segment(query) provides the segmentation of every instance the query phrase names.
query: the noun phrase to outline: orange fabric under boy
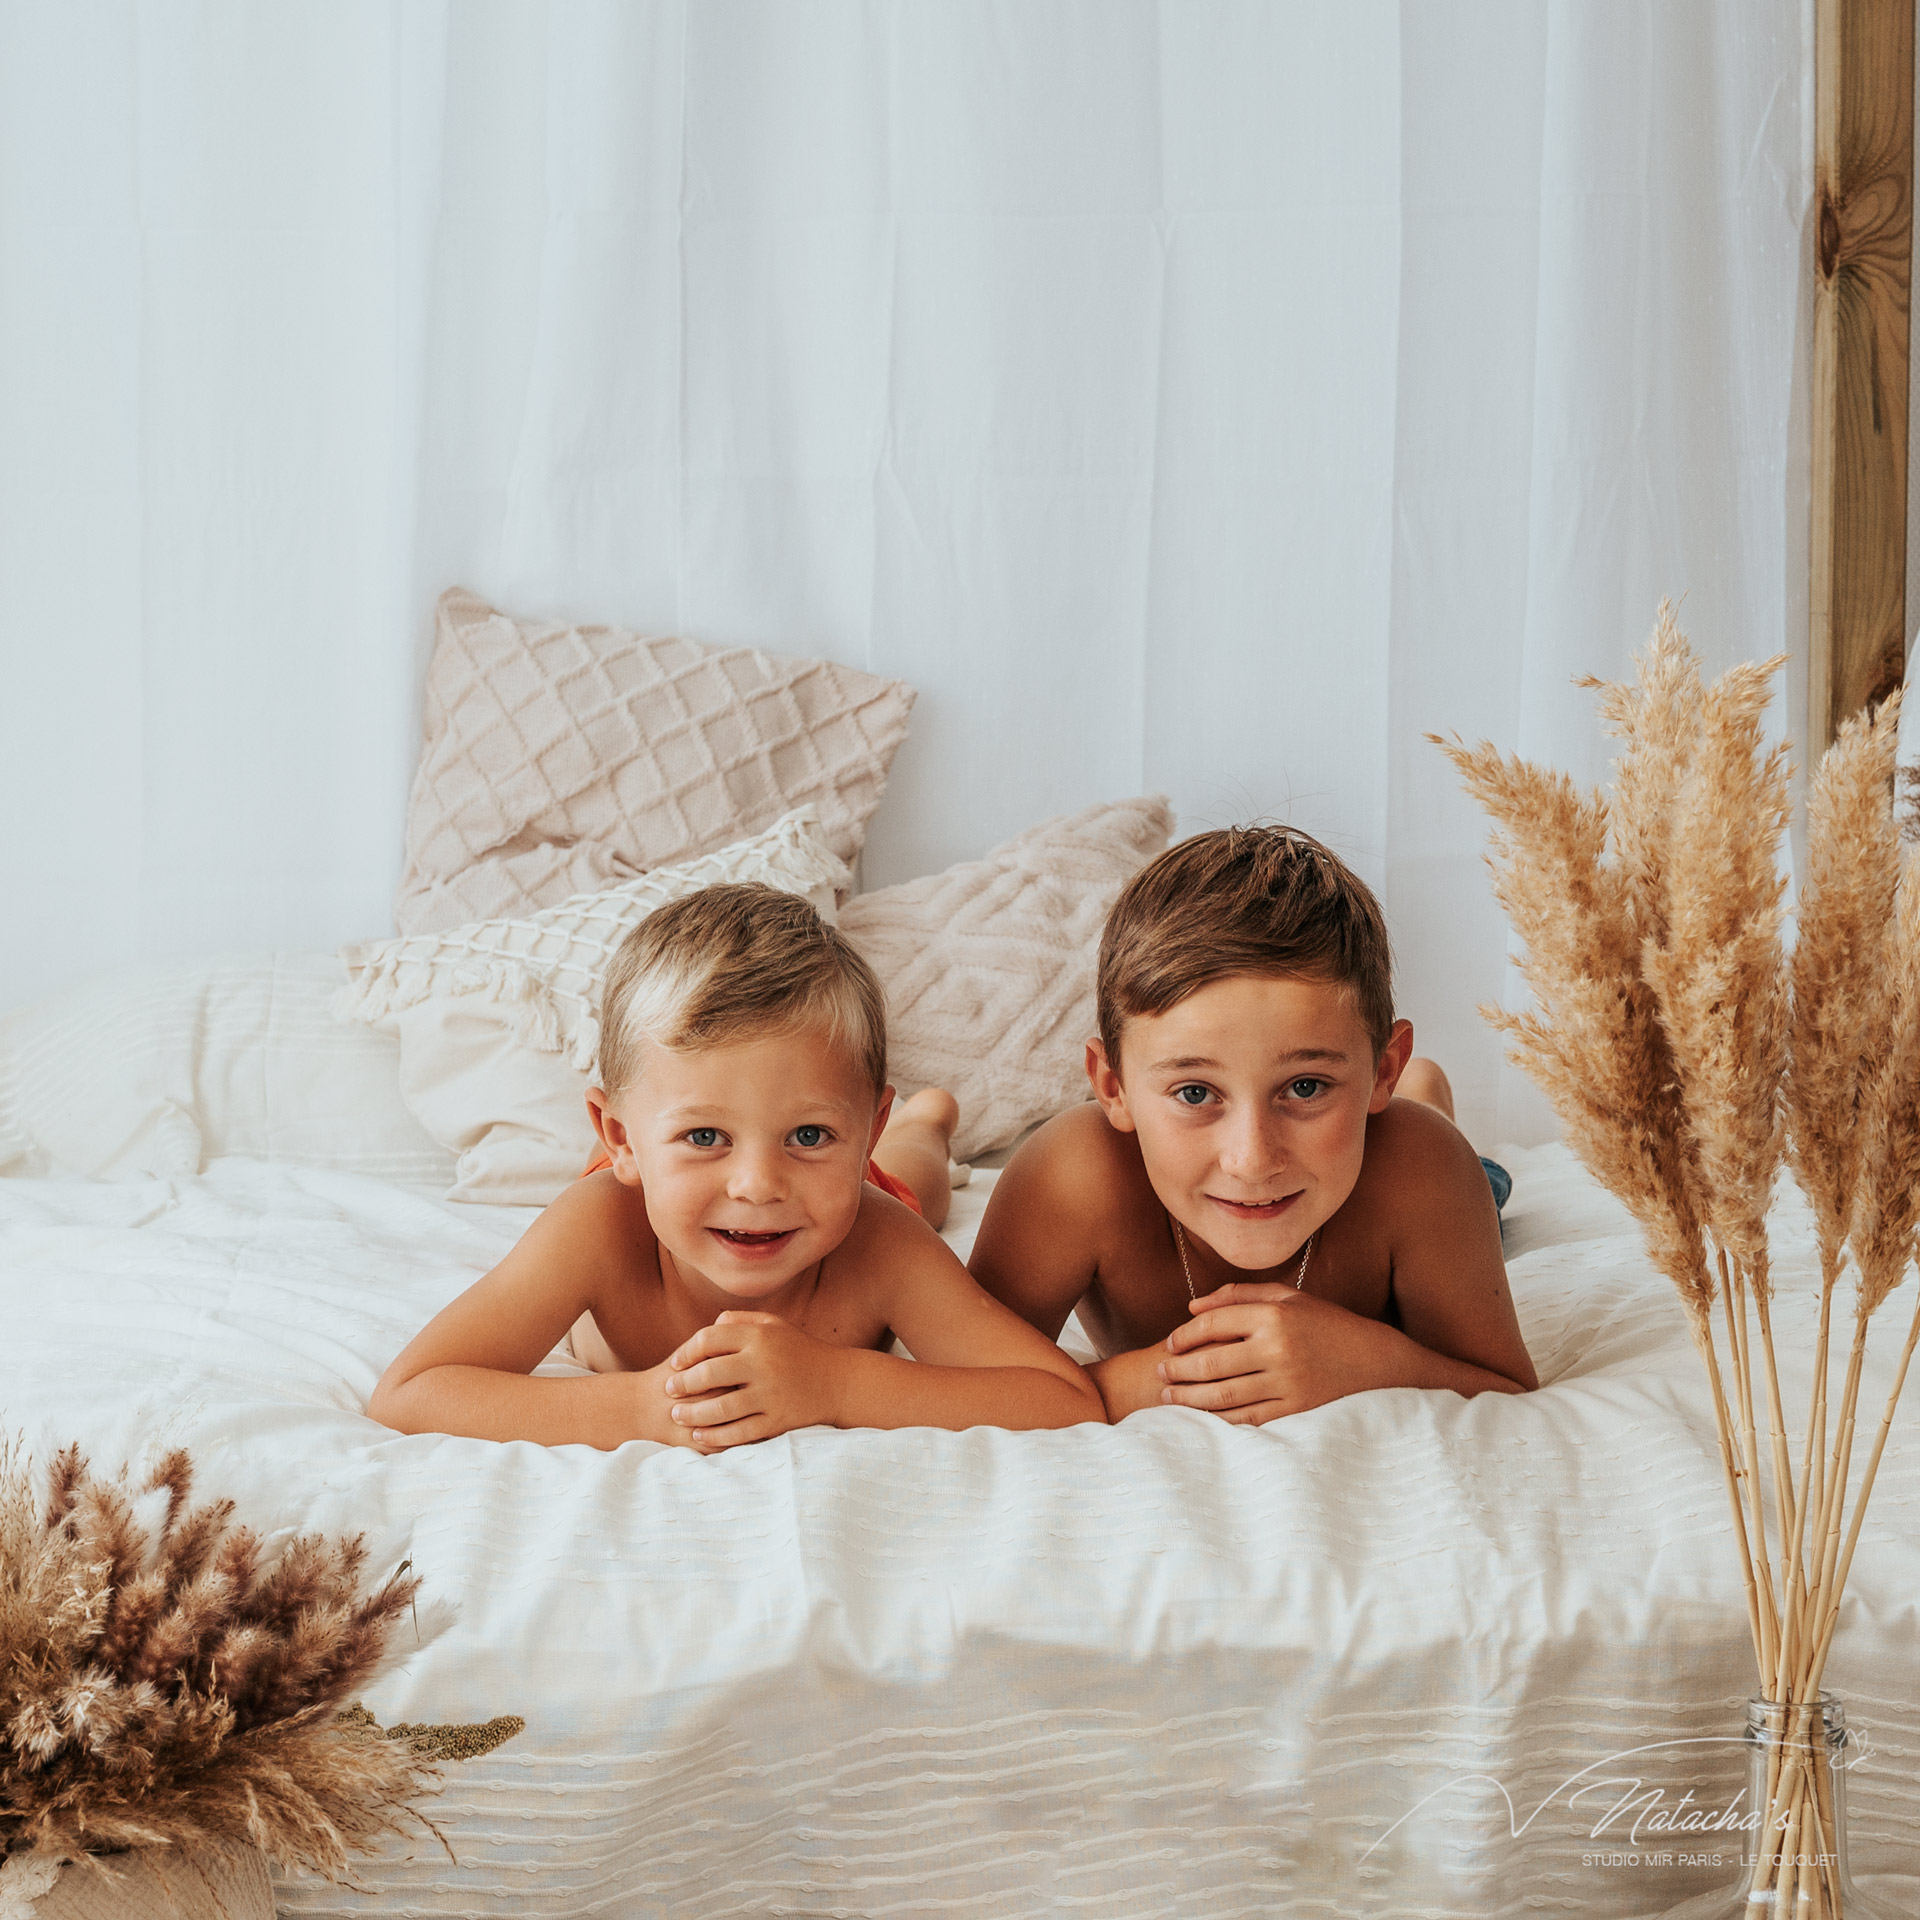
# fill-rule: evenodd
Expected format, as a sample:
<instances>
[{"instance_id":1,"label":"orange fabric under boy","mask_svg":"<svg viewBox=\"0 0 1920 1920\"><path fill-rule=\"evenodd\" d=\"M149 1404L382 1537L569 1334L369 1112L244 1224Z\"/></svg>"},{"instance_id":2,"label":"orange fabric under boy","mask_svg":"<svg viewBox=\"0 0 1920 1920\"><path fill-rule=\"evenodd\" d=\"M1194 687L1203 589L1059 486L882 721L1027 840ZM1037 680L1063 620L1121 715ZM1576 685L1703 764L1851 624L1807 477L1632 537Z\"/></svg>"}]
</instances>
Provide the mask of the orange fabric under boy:
<instances>
[{"instance_id":1,"label":"orange fabric under boy","mask_svg":"<svg viewBox=\"0 0 1920 1920\"><path fill-rule=\"evenodd\" d=\"M887 1173L877 1162L870 1158L865 1177L867 1181L911 1208L917 1214L923 1213L920 1204L909 1186ZM596 1153L580 1177L583 1178L611 1166L611 1156L602 1151Z\"/></svg>"}]
</instances>

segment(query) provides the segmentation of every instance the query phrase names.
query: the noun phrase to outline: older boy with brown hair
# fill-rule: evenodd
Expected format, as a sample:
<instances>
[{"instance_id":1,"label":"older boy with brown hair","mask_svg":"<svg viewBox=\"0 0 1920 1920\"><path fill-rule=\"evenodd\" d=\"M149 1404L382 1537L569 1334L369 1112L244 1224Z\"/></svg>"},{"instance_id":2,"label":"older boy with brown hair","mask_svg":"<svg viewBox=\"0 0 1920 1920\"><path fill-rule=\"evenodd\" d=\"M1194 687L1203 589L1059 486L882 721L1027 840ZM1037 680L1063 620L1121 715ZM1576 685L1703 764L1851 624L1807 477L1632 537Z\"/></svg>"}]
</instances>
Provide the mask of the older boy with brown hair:
<instances>
[{"instance_id":1,"label":"older boy with brown hair","mask_svg":"<svg viewBox=\"0 0 1920 1920\"><path fill-rule=\"evenodd\" d=\"M1344 863L1309 837L1281 827L1202 833L1168 850L1133 879L1108 917L1097 972L1098 1035L1086 1048L1095 1101L1056 1117L1024 1144L999 1179L975 1244L971 1268L984 1287L1051 1338L1074 1308L1103 1359L1090 1369L1112 1420L1160 1403L1196 1407L1252 1425L1378 1386L1517 1392L1537 1385L1508 1290L1489 1175L1451 1120L1445 1077L1429 1062L1411 1062L1412 1026L1393 1017L1390 950L1378 901ZM1411 1080L1421 1098L1394 1097Z\"/></svg>"}]
</instances>

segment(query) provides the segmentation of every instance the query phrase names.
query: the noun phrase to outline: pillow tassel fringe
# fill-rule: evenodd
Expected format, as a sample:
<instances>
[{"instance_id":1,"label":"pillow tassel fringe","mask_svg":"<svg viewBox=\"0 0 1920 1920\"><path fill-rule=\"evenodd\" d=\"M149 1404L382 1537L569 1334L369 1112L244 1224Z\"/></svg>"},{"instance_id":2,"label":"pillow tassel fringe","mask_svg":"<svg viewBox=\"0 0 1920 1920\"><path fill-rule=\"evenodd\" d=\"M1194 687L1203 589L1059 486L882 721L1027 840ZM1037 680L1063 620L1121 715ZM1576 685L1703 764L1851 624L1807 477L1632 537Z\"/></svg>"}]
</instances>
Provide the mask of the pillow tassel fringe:
<instances>
[{"instance_id":1,"label":"pillow tassel fringe","mask_svg":"<svg viewBox=\"0 0 1920 1920\"><path fill-rule=\"evenodd\" d=\"M334 995L330 1009L335 1020L373 1023L423 1003L435 993L472 998L504 1010L515 1039L546 1053L568 1053L572 1065L590 1071L598 1046L597 1022L589 1023L591 1031L577 1034L571 1049L566 1044L561 1011L545 984L524 965L508 958L480 963L395 959L369 964Z\"/></svg>"}]
</instances>

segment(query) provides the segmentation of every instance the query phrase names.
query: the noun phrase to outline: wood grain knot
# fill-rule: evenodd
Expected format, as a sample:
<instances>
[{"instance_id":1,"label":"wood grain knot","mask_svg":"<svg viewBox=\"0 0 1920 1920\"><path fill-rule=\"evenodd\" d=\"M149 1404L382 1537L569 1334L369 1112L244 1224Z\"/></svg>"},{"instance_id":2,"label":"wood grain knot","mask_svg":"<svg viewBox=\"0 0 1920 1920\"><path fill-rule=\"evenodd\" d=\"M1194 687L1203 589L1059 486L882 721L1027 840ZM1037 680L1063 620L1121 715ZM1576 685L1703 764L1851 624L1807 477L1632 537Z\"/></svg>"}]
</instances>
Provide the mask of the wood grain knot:
<instances>
[{"instance_id":1,"label":"wood grain knot","mask_svg":"<svg viewBox=\"0 0 1920 1920\"><path fill-rule=\"evenodd\" d=\"M1842 232L1840 218L1828 184L1822 181L1818 195L1816 236L1816 256L1817 270L1821 280L1831 282L1837 273L1842 245Z\"/></svg>"},{"instance_id":2,"label":"wood grain knot","mask_svg":"<svg viewBox=\"0 0 1920 1920\"><path fill-rule=\"evenodd\" d=\"M1883 647L1863 704L1870 711L1877 708L1894 692L1903 686L1906 675L1905 646L1898 634L1888 637Z\"/></svg>"}]
</instances>

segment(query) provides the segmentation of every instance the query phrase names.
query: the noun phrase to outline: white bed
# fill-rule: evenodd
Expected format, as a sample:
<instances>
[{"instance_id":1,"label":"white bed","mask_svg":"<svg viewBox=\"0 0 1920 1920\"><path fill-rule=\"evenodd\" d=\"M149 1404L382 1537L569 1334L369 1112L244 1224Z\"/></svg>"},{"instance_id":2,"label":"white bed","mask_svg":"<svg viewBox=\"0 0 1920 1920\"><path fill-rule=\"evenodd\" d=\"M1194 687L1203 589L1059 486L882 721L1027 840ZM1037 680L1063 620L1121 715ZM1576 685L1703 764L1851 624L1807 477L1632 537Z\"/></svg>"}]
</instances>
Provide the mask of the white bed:
<instances>
[{"instance_id":1,"label":"white bed","mask_svg":"<svg viewBox=\"0 0 1920 1920\"><path fill-rule=\"evenodd\" d=\"M1527 1398L1373 1393L1253 1432L1177 1409L1055 1434L808 1431L711 1461L637 1442L614 1454L388 1433L360 1411L381 1368L417 1326L508 1246L532 1214L442 1200L381 1089L381 1036L324 1024L327 959L234 963L246 990L200 996L170 1068L130 1045L135 1015L55 1011L0 1044L18 1167L32 1054L66 1060L71 1136L121 1128L120 1179L0 1178L0 1424L43 1450L76 1438L104 1465L174 1442L263 1529L366 1530L381 1563L410 1556L427 1583L422 1642L366 1699L382 1722L526 1717L526 1731L485 1758L453 1766L434 1812L457 1858L429 1844L363 1866L363 1894L304 1880L282 1888L283 1915L1084 1915L1101 1916L1632 1914L1731 1874L1649 1863L1620 1820L1592 1834L1621 1789L1568 1803L1574 1780L1625 1778L1725 1803L1743 1775L1732 1746L1626 1750L1736 1732L1752 1662L1697 1358L1627 1219L1556 1147L1515 1153L1507 1251L1524 1328L1545 1385ZM1869 1882L1920 1861L1920 1422L1910 1408L1883 1469L1828 1676L1871 1749L1851 1778L1854 1870ZM1786 1202L1778 1231L1783 1348L1806 1318L1810 1236ZM948 1237L965 1248L991 1181L961 1190ZM174 1120L82 1112L137 1090ZM182 1000L156 987L140 1003L149 1035ZM209 1007L254 1009L222 1043ZM171 1151L181 1171L129 1171Z\"/></svg>"}]
</instances>

